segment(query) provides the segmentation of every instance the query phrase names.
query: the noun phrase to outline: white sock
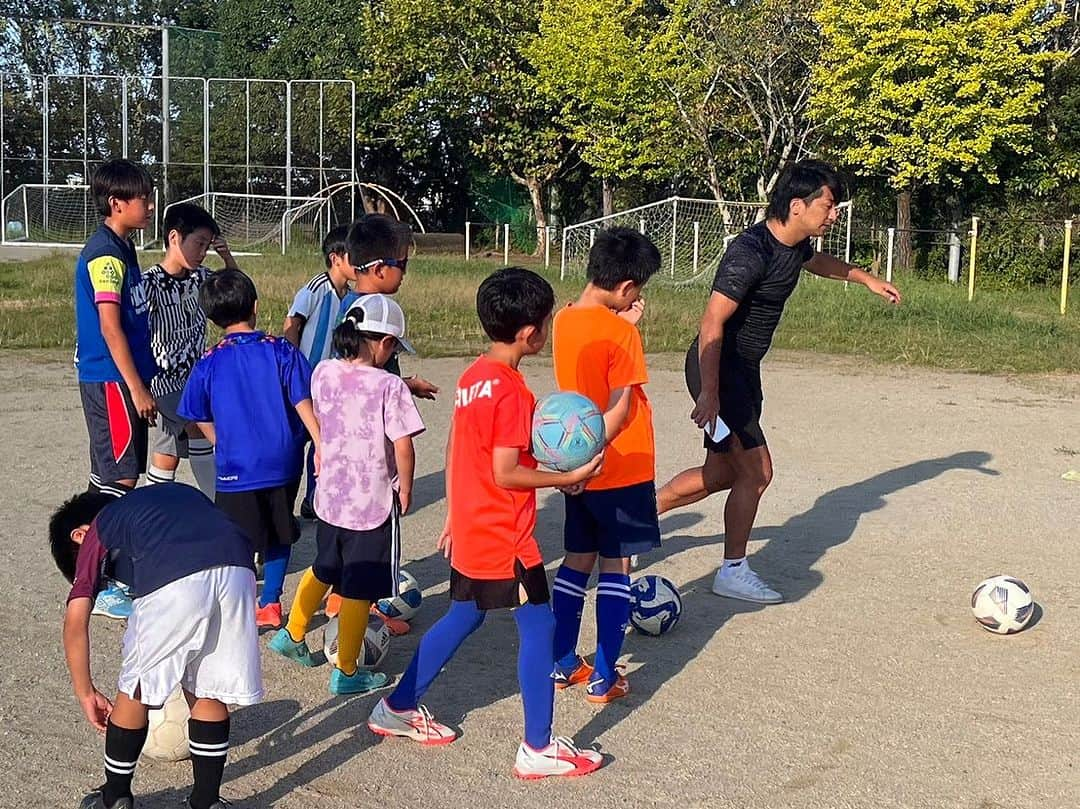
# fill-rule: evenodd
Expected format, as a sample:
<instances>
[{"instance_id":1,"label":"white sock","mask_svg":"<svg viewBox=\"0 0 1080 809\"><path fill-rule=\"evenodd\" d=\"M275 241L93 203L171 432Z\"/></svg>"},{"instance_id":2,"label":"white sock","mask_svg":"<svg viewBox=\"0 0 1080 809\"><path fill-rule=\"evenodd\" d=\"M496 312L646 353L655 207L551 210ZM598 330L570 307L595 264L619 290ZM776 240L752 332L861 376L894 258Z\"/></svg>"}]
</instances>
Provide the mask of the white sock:
<instances>
[{"instance_id":1,"label":"white sock","mask_svg":"<svg viewBox=\"0 0 1080 809\"><path fill-rule=\"evenodd\" d=\"M147 471L147 484L156 484L174 482L176 474L175 470L167 470L160 468L155 465L151 464Z\"/></svg>"},{"instance_id":2,"label":"white sock","mask_svg":"<svg viewBox=\"0 0 1080 809\"><path fill-rule=\"evenodd\" d=\"M743 566L746 562L746 556L736 559L729 559L725 558L722 563L721 572L726 572Z\"/></svg>"},{"instance_id":3,"label":"white sock","mask_svg":"<svg viewBox=\"0 0 1080 809\"><path fill-rule=\"evenodd\" d=\"M199 488L209 499L214 500L216 489L216 469L213 445L205 438L191 438L188 443L189 459L190 466Z\"/></svg>"}]
</instances>

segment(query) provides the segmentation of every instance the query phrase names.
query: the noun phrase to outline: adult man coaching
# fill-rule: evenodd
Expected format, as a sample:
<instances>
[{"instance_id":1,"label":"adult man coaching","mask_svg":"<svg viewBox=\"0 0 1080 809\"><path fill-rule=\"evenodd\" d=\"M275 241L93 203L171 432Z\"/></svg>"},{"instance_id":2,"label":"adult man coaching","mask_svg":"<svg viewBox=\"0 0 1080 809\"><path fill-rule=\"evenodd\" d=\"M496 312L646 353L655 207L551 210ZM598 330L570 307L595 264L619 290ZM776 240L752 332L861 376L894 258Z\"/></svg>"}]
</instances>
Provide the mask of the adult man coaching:
<instances>
[{"instance_id":1,"label":"adult man coaching","mask_svg":"<svg viewBox=\"0 0 1080 809\"><path fill-rule=\"evenodd\" d=\"M696 402L690 418L706 432L704 465L680 473L658 491L659 514L697 502L715 492L730 489L725 509L725 558L713 581L714 594L759 603L778 603L783 598L752 571L744 555L761 497L772 479L772 460L759 422L762 410L761 361L768 350L786 302L796 287L802 268L822 277L859 283L892 304L901 302L898 289L862 270L814 249L813 240L823 235L836 220L843 187L835 171L823 162L805 159L786 168L770 198L765 221L753 225L735 238L721 260L697 337L686 355L687 384ZM718 415L731 433L717 442L711 431Z\"/></svg>"}]
</instances>

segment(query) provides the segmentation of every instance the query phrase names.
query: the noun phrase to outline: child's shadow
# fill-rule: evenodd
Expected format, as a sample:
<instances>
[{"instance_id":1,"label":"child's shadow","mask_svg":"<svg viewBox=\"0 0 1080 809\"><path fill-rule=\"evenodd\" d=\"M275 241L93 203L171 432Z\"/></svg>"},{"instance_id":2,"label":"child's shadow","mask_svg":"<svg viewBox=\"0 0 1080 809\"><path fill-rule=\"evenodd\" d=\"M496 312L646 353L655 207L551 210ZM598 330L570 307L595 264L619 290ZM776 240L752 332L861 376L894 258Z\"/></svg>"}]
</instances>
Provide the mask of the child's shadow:
<instances>
[{"instance_id":1,"label":"child's shadow","mask_svg":"<svg viewBox=\"0 0 1080 809\"><path fill-rule=\"evenodd\" d=\"M277 700L239 709L232 713L232 745L237 746L258 738L254 749L244 751L244 757L232 762L226 767L222 793L239 805L260 809L271 806L298 788L304 786L346 764L377 741L358 718L363 718L386 692L381 691L374 695L347 699L332 697L317 707L299 713L295 700ZM297 755L301 763L286 772L273 784L251 795L232 797L229 785L258 771L265 772ZM180 789L170 788L139 798L139 805L148 809L174 807L185 799L190 788ZM310 755L310 751L341 733L349 733L346 738L337 740L315 755ZM184 763L188 778L190 778L190 764Z\"/></svg>"}]
</instances>

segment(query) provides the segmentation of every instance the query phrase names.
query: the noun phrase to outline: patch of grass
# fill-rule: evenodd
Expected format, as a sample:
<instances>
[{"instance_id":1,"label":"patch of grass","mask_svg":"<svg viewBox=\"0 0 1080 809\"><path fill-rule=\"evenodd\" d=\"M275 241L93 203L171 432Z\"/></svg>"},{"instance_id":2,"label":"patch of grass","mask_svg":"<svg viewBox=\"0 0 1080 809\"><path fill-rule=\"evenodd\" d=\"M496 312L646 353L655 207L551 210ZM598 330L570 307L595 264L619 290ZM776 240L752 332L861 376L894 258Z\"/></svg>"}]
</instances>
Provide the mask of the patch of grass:
<instances>
[{"instance_id":1,"label":"patch of grass","mask_svg":"<svg viewBox=\"0 0 1080 809\"><path fill-rule=\"evenodd\" d=\"M1057 315L1057 291L1052 289L977 290L974 303L966 302L966 288L904 275L896 279L905 299L901 307L890 307L863 289L806 276L789 303L774 344L778 347L862 356L878 361L984 372L1080 372L1080 298L1066 317ZM486 342L475 315L475 289L481 280L500 264L484 258L467 263L457 257L415 256L398 298L409 317L410 336L425 356L471 355L482 350ZM74 257L60 255L24 263L0 263L0 348L71 348L75 334L71 293ZM672 288L655 285L647 290L647 312L642 329L648 352L684 351L697 329L708 287ZM261 327L277 332L296 289L322 267L319 255L243 257L240 265L252 275L260 292L259 317ZM580 279L560 282L556 267L548 270L526 261L551 279L561 303L575 298L581 287ZM147 253L142 260L148 265L155 257Z\"/></svg>"}]
</instances>

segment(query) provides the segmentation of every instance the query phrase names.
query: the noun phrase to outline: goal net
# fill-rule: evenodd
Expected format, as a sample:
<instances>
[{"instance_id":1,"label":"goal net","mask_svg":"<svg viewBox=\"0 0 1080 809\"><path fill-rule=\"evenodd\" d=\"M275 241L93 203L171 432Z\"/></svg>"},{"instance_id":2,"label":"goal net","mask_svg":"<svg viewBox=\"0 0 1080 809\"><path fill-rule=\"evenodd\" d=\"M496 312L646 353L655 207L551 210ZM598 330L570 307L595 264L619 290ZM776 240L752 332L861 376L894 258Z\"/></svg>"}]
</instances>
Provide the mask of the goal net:
<instances>
[{"instance_id":1,"label":"goal net","mask_svg":"<svg viewBox=\"0 0 1080 809\"><path fill-rule=\"evenodd\" d=\"M82 246L103 221L96 209L88 185L40 184L24 184L17 187L0 201L0 242L6 245L16 244L28 246L55 247ZM150 227L132 234L137 247L142 248L157 241L156 213ZM154 197L156 206L157 192L155 188Z\"/></svg>"},{"instance_id":2,"label":"goal net","mask_svg":"<svg viewBox=\"0 0 1080 809\"><path fill-rule=\"evenodd\" d=\"M602 229L620 226L634 228L650 238L659 249L662 257L661 270L655 278L673 285L690 284L710 280L730 242L743 230L764 218L766 204L758 202L725 201L672 197L665 200L569 226L563 230L561 277L584 274L588 253L597 235ZM850 255L851 202L841 203L838 219L826 235L817 241L816 248L848 262Z\"/></svg>"},{"instance_id":3,"label":"goal net","mask_svg":"<svg viewBox=\"0 0 1080 809\"><path fill-rule=\"evenodd\" d=\"M309 241L317 231L321 240L325 225L321 220L328 201L323 197L303 197L211 192L172 203L165 210L181 202L199 205L208 211L218 224L222 234L234 251L258 251L272 249L284 251L294 234L293 225L298 223L302 234L305 221L309 225L312 233L306 237Z\"/></svg>"}]
</instances>

